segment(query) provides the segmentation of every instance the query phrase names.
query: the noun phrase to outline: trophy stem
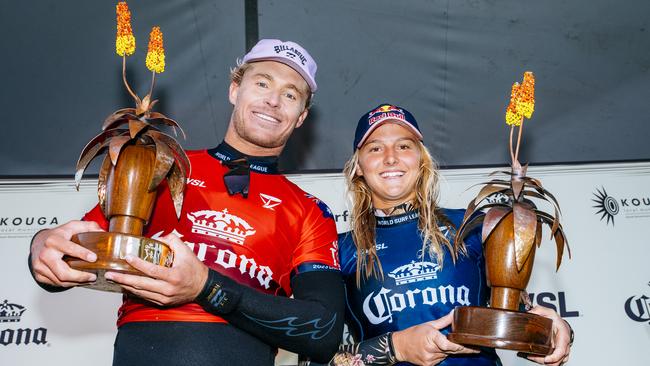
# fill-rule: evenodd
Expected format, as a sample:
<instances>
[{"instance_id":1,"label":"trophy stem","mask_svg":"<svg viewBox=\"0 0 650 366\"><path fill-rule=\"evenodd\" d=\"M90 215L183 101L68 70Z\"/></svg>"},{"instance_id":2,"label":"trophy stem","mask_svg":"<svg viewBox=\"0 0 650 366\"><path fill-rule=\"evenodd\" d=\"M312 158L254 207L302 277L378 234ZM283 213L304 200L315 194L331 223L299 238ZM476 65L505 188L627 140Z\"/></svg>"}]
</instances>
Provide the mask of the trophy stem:
<instances>
[{"instance_id":1,"label":"trophy stem","mask_svg":"<svg viewBox=\"0 0 650 366\"><path fill-rule=\"evenodd\" d=\"M137 236L143 235L142 234L145 222L144 220L139 218L130 216L122 215L116 215L110 218L109 232L114 232L134 235Z\"/></svg>"},{"instance_id":2,"label":"trophy stem","mask_svg":"<svg viewBox=\"0 0 650 366\"><path fill-rule=\"evenodd\" d=\"M501 287L491 287L491 299L490 304L491 308L503 309L516 311L519 307L521 292L520 290L515 288Z\"/></svg>"}]
</instances>

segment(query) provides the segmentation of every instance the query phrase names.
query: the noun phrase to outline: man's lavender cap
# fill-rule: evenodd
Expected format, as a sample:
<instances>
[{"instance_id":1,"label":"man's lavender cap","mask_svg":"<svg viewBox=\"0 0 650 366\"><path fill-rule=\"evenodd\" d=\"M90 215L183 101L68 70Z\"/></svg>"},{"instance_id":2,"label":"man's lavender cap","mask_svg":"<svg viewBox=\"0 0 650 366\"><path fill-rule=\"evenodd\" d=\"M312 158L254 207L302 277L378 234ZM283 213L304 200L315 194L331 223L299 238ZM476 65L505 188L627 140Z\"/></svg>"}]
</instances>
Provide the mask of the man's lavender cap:
<instances>
[{"instance_id":1,"label":"man's lavender cap","mask_svg":"<svg viewBox=\"0 0 650 366\"><path fill-rule=\"evenodd\" d=\"M317 64L311 56L303 47L296 43L289 41L285 42L275 39L262 39L243 57L243 63L268 60L282 63L292 68L302 76L309 86L312 93L316 92L317 86L315 79L317 68Z\"/></svg>"}]
</instances>

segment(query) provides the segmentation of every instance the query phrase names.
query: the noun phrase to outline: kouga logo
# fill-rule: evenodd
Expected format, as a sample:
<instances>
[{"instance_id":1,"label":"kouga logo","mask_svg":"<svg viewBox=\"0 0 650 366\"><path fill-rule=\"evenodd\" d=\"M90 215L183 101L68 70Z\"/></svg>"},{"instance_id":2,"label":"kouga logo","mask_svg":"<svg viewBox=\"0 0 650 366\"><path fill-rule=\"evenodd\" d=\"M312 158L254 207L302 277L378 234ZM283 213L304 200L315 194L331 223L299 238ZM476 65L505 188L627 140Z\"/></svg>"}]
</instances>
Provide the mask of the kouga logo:
<instances>
[{"instance_id":1,"label":"kouga logo","mask_svg":"<svg viewBox=\"0 0 650 366\"><path fill-rule=\"evenodd\" d=\"M228 212L227 208L221 211L204 210L186 214L188 218L192 223L192 233L202 234L214 237L218 237L238 244L243 245L246 237L255 234L256 230L244 220Z\"/></svg>"},{"instance_id":2,"label":"kouga logo","mask_svg":"<svg viewBox=\"0 0 650 366\"><path fill-rule=\"evenodd\" d=\"M0 238L4 237L9 238L31 237L35 233L42 228L50 226L54 226L59 224L59 221L57 217L33 216L16 216L12 217L0 217Z\"/></svg>"},{"instance_id":3,"label":"kouga logo","mask_svg":"<svg viewBox=\"0 0 650 366\"><path fill-rule=\"evenodd\" d=\"M597 209L596 215L600 215L600 221L606 221L606 224L615 224L615 218L618 214L623 213L624 217L629 219L644 218L650 218L650 197L646 196L634 196L622 198L616 198L608 194L605 188L602 187L592 194L596 197L591 200L597 204L593 207Z\"/></svg>"},{"instance_id":4,"label":"kouga logo","mask_svg":"<svg viewBox=\"0 0 650 366\"><path fill-rule=\"evenodd\" d=\"M607 193L603 186L602 189L597 189L597 193L592 194L597 198L592 200L597 204L593 207L598 209L597 214L601 214L601 221L606 218L607 225L611 222L612 226L614 226L614 216L619 213L619 206L615 198L611 197Z\"/></svg>"},{"instance_id":5,"label":"kouga logo","mask_svg":"<svg viewBox=\"0 0 650 366\"><path fill-rule=\"evenodd\" d=\"M28 345L32 344L39 345L47 344L47 329L42 327L34 329L25 327L21 328L12 328L2 329L0 332L0 345L4 346L15 345ZM26 310L24 306L12 303L5 299L3 303L0 304L0 323L19 323Z\"/></svg>"},{"instance_id":6,"label":"kouga logo","mask_svg":"<svg viewBox=\"0 0 650 366\"><path fill-rule=\"evenodd\" d=\"M639 322L648 322L650 325L650 299L647 295L643 294L644 295L635 295L630 297L625 301L624 308L626 313L628 317L634 321ZM650 286L650 283L647 284Z\"/></svg>"}]
</instances>

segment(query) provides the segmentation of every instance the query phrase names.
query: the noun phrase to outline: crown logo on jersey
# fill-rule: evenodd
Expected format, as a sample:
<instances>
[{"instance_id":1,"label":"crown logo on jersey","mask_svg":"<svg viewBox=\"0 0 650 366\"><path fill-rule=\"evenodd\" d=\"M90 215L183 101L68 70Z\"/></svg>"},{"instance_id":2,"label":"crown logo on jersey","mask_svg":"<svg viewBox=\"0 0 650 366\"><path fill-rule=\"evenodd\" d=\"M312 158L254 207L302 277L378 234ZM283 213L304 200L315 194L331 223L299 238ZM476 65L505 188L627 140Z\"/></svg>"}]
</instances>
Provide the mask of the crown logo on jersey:
<instances>
[{"instance_id":1,"label":"crown logo on jersey","mask_svg":"<svg viewBox=\"0 0 650 366\"><path fill-rule=\"evenodd\" d=\"M394 279L397 285L401 285L409 283L418 282L437 278L437 273L441 267L438 264L430 262L419 262L411 261L411 263L398 267L387 275Z\"/></svg>"},{"instance_id":2,"label":"crown logo on jersey","mask_svg":"<svg viewBox=\"0 0 650 366\"><path fill-rule=\"evenodd\" d=\"M202 234L223 239L242 245L247 237L257 232L244 220L229 213L227 208L222 211L218 211L204 210L186 214L188 218L192 223L192 233Z\"/></svg>"},{"instance_id":3,"label":"crown logo on jersey","mask_svg":"<svg viewBox=\"0 0 650 366\"><path fill-rule=\"evenodd\" d=\"M6 298L0 306L0 323L11 322L19 322L23 313L26 310L25 307L17 304L10 304Z\"/></svg>"}]
</instances>

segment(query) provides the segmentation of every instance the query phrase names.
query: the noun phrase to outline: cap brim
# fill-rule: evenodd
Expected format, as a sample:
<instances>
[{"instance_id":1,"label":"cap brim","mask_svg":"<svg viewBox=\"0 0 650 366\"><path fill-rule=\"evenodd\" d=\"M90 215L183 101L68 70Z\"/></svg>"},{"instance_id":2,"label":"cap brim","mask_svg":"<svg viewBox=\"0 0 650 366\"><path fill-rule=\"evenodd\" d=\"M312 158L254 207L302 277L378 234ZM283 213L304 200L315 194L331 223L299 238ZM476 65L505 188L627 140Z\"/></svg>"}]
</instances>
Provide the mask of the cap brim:
<instances>
[{"instance_id":1,"label":"cap brim","mask_svg":"<svg viewBox=\"0 0 650 366\"><path fill-rule=\"evenodd\" d=\"M357 144L357 148L360 148L373 131L382 125L390 121L391 121L404 127L411 132L421 141L423 140L422 134L411 124L403 120L392 117L385 117L373 123L360 140L361 141Z\"/></svg>"},{"instance_id":2,"label":"cap brim","mask_svg":"<svg viewBox=\"0 0 650 366\"><path fill-rule=\"evenodd\" d=\"M280 57L261 57L259 58L253 58L244 60L244 62L249 63L261 61L273 61L285 64L301 75L301 76L309 86L311 93L315 93L317 89L317 86L305 72L298 64L288 59Z\"/></svg>"}]
</instances>

